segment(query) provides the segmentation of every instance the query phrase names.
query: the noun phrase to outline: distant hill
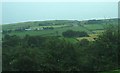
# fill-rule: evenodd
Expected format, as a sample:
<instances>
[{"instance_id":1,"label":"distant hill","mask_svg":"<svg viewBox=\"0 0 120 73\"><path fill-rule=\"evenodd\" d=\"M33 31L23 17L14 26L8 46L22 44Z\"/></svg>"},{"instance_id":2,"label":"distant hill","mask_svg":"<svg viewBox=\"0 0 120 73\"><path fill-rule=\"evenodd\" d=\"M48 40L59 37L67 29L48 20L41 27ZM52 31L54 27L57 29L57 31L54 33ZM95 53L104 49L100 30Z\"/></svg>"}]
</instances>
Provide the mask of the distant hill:
<instances>
[{"instance_id":1,"label":"distant hill","mask_svg":"<svg viewBox=\"0 0 120 73\"><path fill-rule=\"evenodd\" d=\"M44 35L51 36L51 35L53 36L57 35L61 36L63 31L69 30L80 31L84 31L88 33L89 34L93 34L98 33L103 31L105 27L111 24L113 25L117 25L118 23L118 22L117 18L113 18L115 19L107 19L95 20L97 19L89 20L80 21L76 20L55 20L43 21L39 21L23 22L11 24L2 25L2 29L3 35L7 33L7 34L24 36L27 34L32 35Z\"/></svg>"},{"instance_id":2,"label":"distant hill","mask_svg":"<svg viewBox=\"0 0 120 73\"><path fill-rule=\"evenodd\" d=\"M11 24L8 24L4 25L3 23L2 28L4 30L15 29L21 27L28 27L29 26L30 27L43 26L58 25L74 25L79 24L77 25L86 24L106 24L104 23L108 24L112 24L110 23L115 24L116 24L117 20L117 18L113 18L115 19L108 19L94 20L96 19L92 20L79 21L77 20L56 20L42 21L35 21L27 22L23 22Z\"/></svg>"}]
</instances>

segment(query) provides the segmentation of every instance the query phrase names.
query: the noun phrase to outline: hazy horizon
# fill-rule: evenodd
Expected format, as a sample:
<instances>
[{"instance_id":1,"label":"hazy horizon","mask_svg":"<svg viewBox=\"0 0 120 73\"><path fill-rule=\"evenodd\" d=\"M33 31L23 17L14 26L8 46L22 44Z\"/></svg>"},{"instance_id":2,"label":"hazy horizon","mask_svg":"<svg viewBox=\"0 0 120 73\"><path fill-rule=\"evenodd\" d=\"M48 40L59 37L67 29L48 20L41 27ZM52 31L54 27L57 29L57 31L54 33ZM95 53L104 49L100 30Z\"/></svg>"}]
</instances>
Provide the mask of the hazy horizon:
<instances>
[{"instance_id":1,"label":"hazy horizon","mask_svg":"<svg viewBox=\"0 0 120 73\"><path fill-rule=\"evenodd\" d=\"M66 2L43 2L45 3L39 2L38 3L34 2L6 2L2 4L2 23L5 24L16 23L20 22L33 21L37 21L54 20L80 20L78 21L85 20L94 19L117 18L118 16L118 6L116 2L95 2L97 3L93 2L77 2L79 3L73 2L72 3Z\"/></svg>"},{"instance_id":2,"label":"hazy horizon","mask_svg":"<svg viewBox=\"0 0 120 73\"><path fill-rule=\"evenodd\" d=\"M49 20L34 20L22 21L9 23L2 24L2 25L13 24L20 23L29 22L42 21L54 21L56 19L53 19ZM118 19L116 18L100 18L96 19L88 19L78 20L76 21L81 21L94 20L98 20L111 19ZM73 21L75 20L73 19L67 19ZM64 20L63 18L62 20ZM66 18L65 20L67 20ZM59 20L59 19L58 18L58 20Z\"/></svg>"}]
</instances>

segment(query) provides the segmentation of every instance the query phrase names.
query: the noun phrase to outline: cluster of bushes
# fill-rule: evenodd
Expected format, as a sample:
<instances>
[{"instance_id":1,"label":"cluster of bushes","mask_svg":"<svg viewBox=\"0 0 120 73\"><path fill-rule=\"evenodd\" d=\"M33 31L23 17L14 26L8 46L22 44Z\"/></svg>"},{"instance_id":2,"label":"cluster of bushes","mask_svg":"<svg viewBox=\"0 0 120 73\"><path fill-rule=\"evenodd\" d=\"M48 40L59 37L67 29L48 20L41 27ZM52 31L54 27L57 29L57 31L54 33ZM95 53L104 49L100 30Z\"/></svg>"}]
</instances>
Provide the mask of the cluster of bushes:
<instances>
[{"instance_id":1,"label":"cluster of bushes","mask_svg":"<svg viewBox=\"0 0 120 73\"><path fill-rule=\"evenodd\" d=\"M61 34L65 37L84 37L89 35L87 33L83 31L78 31L68 30L64 32Z\"/></svg>"},{"instance_id":2,"label":"cluster of bushes","mask_svg":"<svg viewBox=\"0 0 120 73\"><path fill-rule=\"evenodd\" d=\"M24 26L26 27L21 27L14 29L2 30L4 31L1 33L6 34L16 31L22 31L20 32L25 31L27 31L24 29L29 29L31 27L29 26Z\"/></svg>"},{"instance_id":3,"label":"cluster of bushes","mask_svg":"<svg viewBox=\"0 0 120 73\"><path fill-rule=\"evenodd\" d=\"M5 34L10 33L14 30L3 30L2 33Z\"/></svg>"},{"instance_id":4,"label":"cluster of bushes","mask_svg":"<svg viewBox=\"0 0 120 73\"><path fill-rule=\"evenodd\" d=\"M104 22L101 20L89 20L88 19L87 24L100 24Z\"/></svg>"},{"instance_id":5,"label":"cluster of bushes","mask_svg":"<svg viewBox=\"0 0 120 73\"><path fill-rule=\"evenodd\" d=\"M118 36L120 36L120 34L118 34L116 30L109 29L93 42L86 41L88 40L83 40L79 42L75 43L72 43L60 38L56 37L49 37L33 36L29 36L27 35L23 38L13 35L14 36L6 35L4 36L2 44L3 49L2 56L3 64L2 62L2 67L3 71L82 71L83 73L87 71L89 71L88 73L91 71L95 72L100 71L110 70L120 68L120 65L118 67L119 62L118 61L118 57L120 57L119 53L120 53L119 47L118 44L120 41L118 41Z\"/></svg>"},{"instance_id":6,"label":"cluster of bushes","mask_svg":"<svg viewBox=\"0 0 120 73\"><path fill-rule=\"evenodd\" d=\"M52 25L52 23L46 23L48 22L44 23L39 23L39 26L45 26Z\"/></svg>"},{"instance_id":7,"label":"cluster of bushes","mask_svg":"<svg viewBox=\"0 0 120 73\"><path fill-rule=\"evenodd\" d=\"M53 27L43 27L44 30L53 30L55 28Z\"/></svg>"}]
</instances>

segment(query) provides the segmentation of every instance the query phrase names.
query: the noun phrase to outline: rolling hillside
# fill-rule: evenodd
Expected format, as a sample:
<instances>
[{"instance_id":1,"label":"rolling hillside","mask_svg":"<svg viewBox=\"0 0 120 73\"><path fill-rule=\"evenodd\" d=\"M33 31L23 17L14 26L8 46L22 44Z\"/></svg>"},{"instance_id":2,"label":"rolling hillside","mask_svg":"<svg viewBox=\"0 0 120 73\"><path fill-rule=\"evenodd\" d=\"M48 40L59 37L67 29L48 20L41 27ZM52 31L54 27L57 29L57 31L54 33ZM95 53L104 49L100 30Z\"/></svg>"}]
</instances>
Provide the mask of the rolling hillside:
<instances>
[{"instance_id":1,"label":"rolling hillside","mask_svg":"<svg viewBox=\"0 0 120 73\"><path fill-rule=\"evenodd\" d=\"M4 37L4 34L17 35L21 36L22 37L26 36L24 35L28 35L35 36L33 35L49 36L62 36L62 32L64 32L68 30L80 31L84 31L88 33L90 35L98 34L104 31L105 28L109 25L114 25L112 24L116 25L117 23L117 19L108 19L104 20L87 20L83 21L73 20L58 20L44 21L40 21L26 22L18 23L10 24L2 25L2 32ZM93 37L89 36L91 37L84 37L83 36L83 40L85 38L89 40L93 40ZM75 39L80 39L78 40L82 39L82 38L77 38Z\"/></svg>"}]
</instances>

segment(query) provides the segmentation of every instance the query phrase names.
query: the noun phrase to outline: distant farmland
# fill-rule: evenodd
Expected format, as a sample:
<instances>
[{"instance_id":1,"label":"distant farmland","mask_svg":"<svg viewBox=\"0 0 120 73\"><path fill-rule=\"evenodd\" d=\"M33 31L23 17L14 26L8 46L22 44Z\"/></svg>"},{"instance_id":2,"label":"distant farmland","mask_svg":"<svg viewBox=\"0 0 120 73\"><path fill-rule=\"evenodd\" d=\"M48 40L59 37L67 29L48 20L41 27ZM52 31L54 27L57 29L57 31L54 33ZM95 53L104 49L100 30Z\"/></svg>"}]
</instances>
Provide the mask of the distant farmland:
<instances>
[{"instance_id":1,"label":"distant farmland","mask_svg":"<svg viewBox=\"0 0 120 73\"><path fill-rule=\"evenodd\" d=\"M98 34L103 32L105 28L106 27L111 24L111 21L113 25L116 24L117 19L107 19L105 20L95 20L97 21L93 20L84 21L70 20L60 20L44 21L40 21L28 22L18 23L12 24L2 25L3 35L4 37L4 34L17 35L23 37L26 35L30 35L33 36L37 35L46 36L61 36L62 38L62 32L64 32L68 30L80 31L84 31L88 33L89 35ZM83 38L79 37L75 39L88 39L89 41L93 41L93 39L94 41L93 36L88 36L90 37L81 37ZM94 38L97 37L96 35Z\"/></svg>"}]
</instances>

